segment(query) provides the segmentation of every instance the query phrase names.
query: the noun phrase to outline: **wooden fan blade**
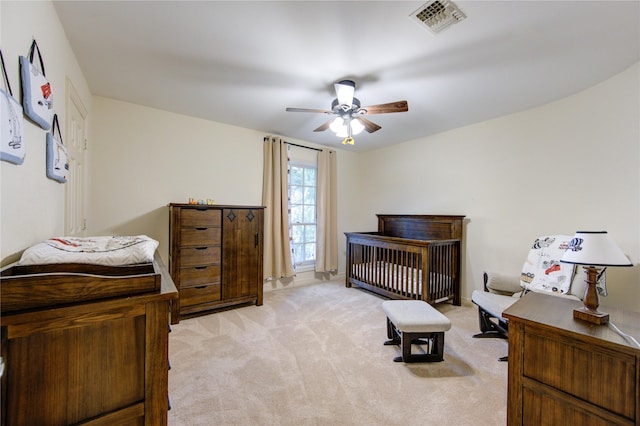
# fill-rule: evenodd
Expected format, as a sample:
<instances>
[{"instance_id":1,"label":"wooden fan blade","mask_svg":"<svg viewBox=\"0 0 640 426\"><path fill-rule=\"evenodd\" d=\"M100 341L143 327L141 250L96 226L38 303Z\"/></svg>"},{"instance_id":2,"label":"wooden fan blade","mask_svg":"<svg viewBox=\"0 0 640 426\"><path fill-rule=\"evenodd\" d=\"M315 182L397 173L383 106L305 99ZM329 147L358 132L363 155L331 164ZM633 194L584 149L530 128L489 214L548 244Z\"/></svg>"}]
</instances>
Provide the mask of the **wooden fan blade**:
<instances>
[{"instance_id":1,"label":"wooden fan blade","mask_svg":"<svg viewBox=\"0 0 640 426\"><path fill-rule=\"evenodd\" d=\"M314 132L318 132L327 130L330 126L333 120L330 120L320 126L318 128L314 129Z\"/></svg>"},{"instance_id":2,"label":"wooden fan blade","mask_svg":"<svg viewBox=\"0 0 640 426\"><path fill-rule=\"evenodd\" d=\"M359 120L360 120L364 126L365 129L368 133L372 133L382 128L381 127L375 123L361 116L359 116L355 118Z\"/></svg>"},{"instance_id":3,"label":"wooden fan blade","mask_svg":"<svg viewBox=\"0 0 640 426\"><path fill-rule=\"evenodd\" d=\"M401 100L403 101L399 101L388 103L375 105L371 106L363 107L367 112L367 114L395 113L396 112L404 112L408 111L408 104L406 100Z\"/></svg>"},{"instance_id":4,"label":"wooden fan blade","mask_svg":"<svg viewBox=\"0 0 640 426\"><path fill-rule=\"evenodd\" d=\"M306 112L319 113L323 113L330 114L334 112L330 111L317 109L295 108L287 107L286 110L288 112Z\"/></svg>"}]
</instances>

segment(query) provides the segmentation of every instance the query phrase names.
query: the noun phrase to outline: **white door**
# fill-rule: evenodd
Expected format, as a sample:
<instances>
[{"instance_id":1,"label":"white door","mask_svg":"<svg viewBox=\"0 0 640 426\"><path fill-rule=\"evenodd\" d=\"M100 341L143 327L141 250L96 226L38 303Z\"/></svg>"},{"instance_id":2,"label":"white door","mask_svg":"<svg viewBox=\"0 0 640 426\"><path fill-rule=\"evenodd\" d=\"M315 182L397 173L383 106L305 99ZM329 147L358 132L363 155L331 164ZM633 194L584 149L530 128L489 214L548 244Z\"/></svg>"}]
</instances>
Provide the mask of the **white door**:
<instances>
[{"instance_id":1,"label":"white door","mask_svg":"<svg viewBox=\"0 0 640 426\"><path fill-rule=\"evenodd\" d=\"M65 185L65 234L71 236L83 236L86 229L85 202L85 184L86 164L85 155L87 147L86 126L87 112L70 80L66 80L66 134L62 136L68 151L69 169L68 181Z\"/></svg>"}]
</instances>

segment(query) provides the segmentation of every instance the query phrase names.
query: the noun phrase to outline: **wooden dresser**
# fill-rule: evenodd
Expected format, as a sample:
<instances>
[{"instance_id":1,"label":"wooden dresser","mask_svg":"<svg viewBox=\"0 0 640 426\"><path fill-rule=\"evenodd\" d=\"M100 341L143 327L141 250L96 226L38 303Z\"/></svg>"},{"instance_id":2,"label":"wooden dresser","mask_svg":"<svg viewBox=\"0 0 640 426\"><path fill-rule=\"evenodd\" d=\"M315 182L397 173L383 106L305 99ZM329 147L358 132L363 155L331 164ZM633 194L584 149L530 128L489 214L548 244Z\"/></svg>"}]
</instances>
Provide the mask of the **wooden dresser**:
<instances>
[{"instance_id":1,"label":"wooden dresser","mask_svg":"<svg viewBox=\"0 0 640 426\"><path fill-rule=\"evenodd\" d=\"M2 425L140 425L155 426L167 424L168 397L168 342L170 301L178 295L166 268L156 253L151 280L159 279L159 289L115 296L110 286L125 292L127 279L135 283L135 276L115 278L109 282L102 276L73 276L58 281L55 276L46 282L47 277L27 282L24 288L32 288L25 300L33 302L33 308L18 302L12 293L21 291L18 285L13 286L12 276L2 276L3 311L0 320L2 336L2 356L5 366L2 378ZM53 285L58 293L45 300L38 293L50 291ZM82 301L76 296L88 288ZM27 280L38 275L24 275ZM71 297L65 303L65 295Z\"/></svg>"},{"instance_id":2,"label":"wooden dresser","mask_svg":"<svg viewBox=\"0 0 640 426\"><path fill-rule=\"evenodd\" d=\"M179 291L179 300L177 308L171 313L182 316L195 314L240 304L251 303L263 305L263 242L264 206L199 205L171 203L170 208L170 272Z\"/></svg>"},{"instance_id":3,"label":"wooden dresser","mask_svg":"<svg viewBox=\"0 0 640 426\"><path fill-rule=\"evenodd\" d=\"M640 425L640 349L614 331L610 325L596 325L573 319L573 307L581 306L583 302L530 292L502 313L509 320L508 425ZM640 341L640 313L605 307L599 310L610 314L610 321L624 332Z\"/></svg>"}]
</instances>

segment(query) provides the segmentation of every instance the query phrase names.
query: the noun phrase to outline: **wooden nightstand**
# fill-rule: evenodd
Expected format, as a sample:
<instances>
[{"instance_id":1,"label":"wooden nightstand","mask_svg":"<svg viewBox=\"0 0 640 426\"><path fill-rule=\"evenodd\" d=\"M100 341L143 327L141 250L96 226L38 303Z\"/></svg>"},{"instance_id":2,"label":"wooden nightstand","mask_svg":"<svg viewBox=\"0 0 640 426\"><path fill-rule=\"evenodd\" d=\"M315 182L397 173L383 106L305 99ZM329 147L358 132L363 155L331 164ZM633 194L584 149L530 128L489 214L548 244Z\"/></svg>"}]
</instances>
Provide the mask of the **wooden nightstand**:
<instances>
[{"instance_id":1,"label":"wooden nightstand","mask_svg":"<svg viewBox=\"0 0 640 426\"><path fill-rule=\"evenodd\" d=\"M502 313L509 320L508 425L556 425L560 424L591 425L637 425L640 421L640 349L620 335L609 325L596 325L574 319L572 312L575 307L581 306L582 302L530 292ZM626 333L640 341L640 313L607 307L612 322Z\"/></svg>"}]
</instances>

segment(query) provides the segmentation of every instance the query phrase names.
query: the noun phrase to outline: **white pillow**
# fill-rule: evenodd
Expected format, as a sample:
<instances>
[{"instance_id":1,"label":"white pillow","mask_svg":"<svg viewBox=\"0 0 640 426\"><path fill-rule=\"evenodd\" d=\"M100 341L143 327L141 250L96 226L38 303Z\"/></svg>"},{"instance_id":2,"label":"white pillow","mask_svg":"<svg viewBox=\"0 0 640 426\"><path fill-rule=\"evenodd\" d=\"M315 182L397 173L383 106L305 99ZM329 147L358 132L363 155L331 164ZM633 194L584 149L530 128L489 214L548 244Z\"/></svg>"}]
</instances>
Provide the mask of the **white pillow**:
<instances>
[{"instance_id":1,"label":"white pillow","mask_svg":"<svg viewBox=\"0 0 640 426\"><path fill-rule=\"evenodd\" d=\"M515 293L521 293L522 291L517 275L512 276L491 272L486 272L487 278L486 286L489 292L499 294L512 296Z\"/></svg>"},{"instance_id":2,"label":"white pillow","mask_svg":"<svg viewBox=\"0 0 640 426\"><path fill-rule=\"evenodd\" d=\"M561 263L560 259L567 248L574 235L552 235L541 237L535 240L523 267L520 280L523 287L528 290L540 292L549 292L559 294L568 294L570 289L574 269L572 264Z\"/></svg>"}]
</instances>

